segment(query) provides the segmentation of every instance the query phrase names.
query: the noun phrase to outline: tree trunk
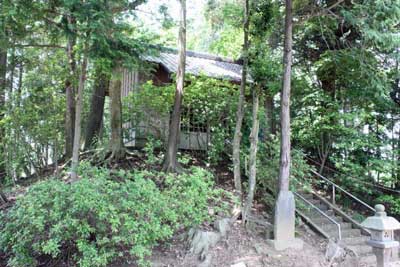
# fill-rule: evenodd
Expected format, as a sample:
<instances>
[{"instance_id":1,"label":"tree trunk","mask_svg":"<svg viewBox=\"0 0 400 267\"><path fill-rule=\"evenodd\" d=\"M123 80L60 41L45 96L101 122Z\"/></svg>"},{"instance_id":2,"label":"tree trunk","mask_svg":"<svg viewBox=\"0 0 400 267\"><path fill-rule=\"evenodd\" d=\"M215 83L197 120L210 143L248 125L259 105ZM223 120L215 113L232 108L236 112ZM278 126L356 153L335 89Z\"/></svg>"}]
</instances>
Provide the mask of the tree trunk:
<instances>
[{"instance_id":1,"label":"tree trunk","mask_svg":"<svg viewBox=\"0 0 400 267\"><path fill-rule=\"evenodd\" d=\"M293 44L292 35L292 0L286 0L285 34L284 47L284 51L283 60L284 66L283 81L281 95L281 139L280 158L279 181L279 191L289 191L289 184L290 170L291 158L290 154L291 148L291 144L290 137L291 139L290 120L290 102L291 80L292 54L292 42Z\"/></svg>"},{"instance_id":2,"label":"tree trunk","mask_svg":"<svg viewBox=\"0 0 400 267\"><path fill-rule=\"evenodd\" d=\"M74 139L75 125L75 118L76 114L75 105L76 107L75 98L75 92L74 87L75 83L76 67L74 51L75 40L72 36L68 40L67 49L67 53L69 64L70 75L65 84L66 90L66 103L65 126L65 155L67 159L72 157L73 149Z\"/></svg>"},{"instance_id":3,"label":"tree trunk","mask_svg":"<svg viewBox=\"0 0 400 267\"><path fill-rule=\"evenodd\" d=\"M5 113L6 109L5 104L5 98L7 83L6 79L7 77L7 66L8 62L7 53L8 52L7 45L8 40L7 35L5 21L1 19L0 23L1 29L1 36L5 38L4 46L0 46L0 122L3 120ZM6 168L5 164L7 155L6 154L5 141L4 143L5 130L3 127L2 123L0 123L0 173L1 177L4 173L6 176Z\"/></svg>"},{"instance_id":4,"label":"tree trunk","mask_svg":"<svg viewBox=\"0 0 400 267\"><path fill-rule=\"evenodd\" d=\"M0 204L4 204L8 202L8 200L6 196L0 188Z\"/></svg>"},{"instance_id":5,"label":"tree trunk","mask_svg":"<svg viewBox=\"0 0 400 267\"><path fill-rule=\"evenodd\" d=\"M186 0L180 0L181 6L179 38L179 59L176 82L176 89L175 96L174 107L169 128L169 132L167 148L166 155L164 162L163 170L166 172L177 172L177 153L179 137L180 129L180 125L181 107L183 95L185 75L186 55Z\"/></svg>"},{"instance_id":6,"label":"tree trunk","mask_svg":"<svg viewBox=\"0 0 400 267\"><path fill-rule=\"evenodd\" d=\"M71 169L71 180L77 180L77 169L79 165L80 138L81 136L81 117L83 101L83 92L85 84L86 78L87 67L88 59L88 49L87 44L85 44L84 51L83 60L81 66L81 73L79 78L78 95L77 94L76 108L75 129L74 134L73 151Z\"/></svg>"},{"instance_id":7,"label":"tree trunk","mask_svg":"<svg viewBox=\"0 0 400 267\"><path fill-rule=\"evenodd\" d=\"M245 94L247 73L248 57L249 35L249 1L245 0L244 13L244 33L243 56L242 79L240 89L237 111L236 122L233 144L232 158L233 162L234 178L235 189L240 196L242 193L241 178L240 153L240 149L242 133L241 130L243 121L244 113Z\"/></svg>"},{"instance_id":8,"label":"tree trunk","mask_svg":"<svg viewBox=\"0 0 400 267\"><path fill-rule=\"evenodd\" d=\"M109 77L110 76L98 69L95 74L96 79L91 100L91 107L88 119L86 132L85 145L85 151L93 147L99 138L100 131L102 123L104 110L105 96L106 90L109 85Z\"/></svg>"},{"instance_id":9,"label":"tree trunk","mask_svg":"<svg viewBox=\"0 0 400 267\"><path fill-rule=\"evenodd\" d=\"M123 144L122 121L122 112L121 93L121 89L122 81L121 83L122 70L120 67L116 67L113 71L110 89L109 92L111 100L111 134L110 147L111 155L110 159L118 160L122 159L125 155L125 149Z\"/></svg>"},{"instance_id":10,"label":"tree trunk","mask_svg":"<svg viewBox=\"0 0 400 267\"><path fill-rule=\"evenodd\" d=\"M7 81L6 83L7 65L7 49L5 48L0 48L0 121L3 120L5 112L5 97L6 87ZM4 132L3 126L0 126L0 175L5 173L5 168L4 164L5 158L4 135L5 130Z\"/></svg>"},{"instance_id":11,"label":"tree trunk","mask_svg":"<svg viewBox=\"0 0 400 267\"><path fill-rule=\"evenodd\" d=\"M245 223L247 218L250 213L254 198L256 181L257 161L258 136L259 132L259 120L258 116L259 108L259 88L253 88L252 92L253 96L252 120L252 127L250 137L250 144L249 167L249 189L246 201L243 210L243 220Z\"/></svg>"},{"instance_id":12,"label":"tree trunk","mask_svg":"<svg viewBox=\"0 0 400 267\"><path fill-rule=\"evenodd\" d=\"M267 92L265 98L265 111L266 123L266 127L264 133L265 138L266 136L266 140L268 140L271 135L275 135L276 133L276 124L274 114L274 105L273 96L271 96L269 92Z\"/></svg>"}]
</instances>

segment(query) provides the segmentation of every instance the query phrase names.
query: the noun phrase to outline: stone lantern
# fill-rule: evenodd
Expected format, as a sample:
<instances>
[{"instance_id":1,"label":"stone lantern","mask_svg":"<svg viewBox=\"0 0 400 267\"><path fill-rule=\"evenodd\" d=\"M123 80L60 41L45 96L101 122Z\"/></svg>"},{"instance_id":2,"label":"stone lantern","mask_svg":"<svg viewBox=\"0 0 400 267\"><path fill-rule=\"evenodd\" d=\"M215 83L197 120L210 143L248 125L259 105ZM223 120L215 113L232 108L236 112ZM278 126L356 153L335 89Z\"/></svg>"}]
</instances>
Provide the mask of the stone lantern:
<instances>
[{"instance_id":1,"label":"stone lantern","mask_svg":"<svg viewBox=\"0 0 400 267\"><path fill-rule=\"evenodd\" d=\"M392 217L388 217L385 211L385 207L379 204L375 206L376 212L374 216L367 218L361 225L371 231L371 239L367 243L373 247L373 251L377 258L377 267L387 267L391 261L396 260L398 256L398 252L399 242L394 240L394 231L400 229L400 223L396 219Z\"/></svg>"}]
</instances>

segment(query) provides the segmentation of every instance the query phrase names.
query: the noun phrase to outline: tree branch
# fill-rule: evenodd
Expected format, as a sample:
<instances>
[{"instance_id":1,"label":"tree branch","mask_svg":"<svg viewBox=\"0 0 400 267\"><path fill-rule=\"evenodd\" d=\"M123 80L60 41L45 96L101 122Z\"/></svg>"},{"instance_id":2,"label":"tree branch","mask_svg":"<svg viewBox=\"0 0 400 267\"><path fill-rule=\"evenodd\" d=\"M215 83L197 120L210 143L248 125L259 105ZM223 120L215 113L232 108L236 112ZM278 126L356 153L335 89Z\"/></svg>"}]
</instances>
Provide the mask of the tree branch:
<instances>
[{"instance_id":1,"label":"tree branch","mask_svg":"<svg viewBox=\"0 0 400 267\"><path fill-rule=\"evenodd\" d=\"M124 6L119 6L112 9L112 13L116 13L128 11L134 10L140 5L146 2L146 0L136 0L134 1L129 3L128 5Z\"/></svg>"},{"instance_id":2,"label":"tree branch","mask_svg":"<svg viewBox=\"0 0 400 267\"><path fill-rule=\"evenodd\" d=\"M16 44L13 46L17 47L26 48L32 47L43 48L51 48L62 49L66 50L67 48L64 46L52 44Z\"/></svg>"},{"instance_id":3,"label":"tree branch","mask_svg":"<svg viewBox=\"0 0 400 267\"><path fill-rule=\"evenodd\" d=\"M331 10L339 5L345 1L343 0L338 0L338 1L327 8L324 8L320 11L316 13L312 14L311 14L308 16L303 17L299 19L300 20L294 23L295 25L299 25L303 23L312 18L320 16L327 15L328 13L334 15L332 16L339 17L331 11Z\"/></svg>"}]
</instances>

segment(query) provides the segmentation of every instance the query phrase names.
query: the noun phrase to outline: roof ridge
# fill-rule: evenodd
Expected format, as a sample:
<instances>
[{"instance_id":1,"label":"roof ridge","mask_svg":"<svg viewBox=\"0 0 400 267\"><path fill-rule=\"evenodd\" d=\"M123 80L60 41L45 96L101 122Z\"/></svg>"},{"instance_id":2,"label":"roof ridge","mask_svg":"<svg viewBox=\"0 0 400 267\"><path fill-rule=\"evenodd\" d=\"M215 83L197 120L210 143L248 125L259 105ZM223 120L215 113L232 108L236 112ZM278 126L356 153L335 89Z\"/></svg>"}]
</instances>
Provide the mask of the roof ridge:
<instances>
[{"instance_id":1,"label":"roof ridge","mask_svg":"<svg viewBox=\"0 0 400 267\"><path fill-rule=\"evenodd\" d=\"M240 62L238 61L232 60L234 59L219 56L203 52L198 52L190 50L187 50L186 53L187 56L192 57L205 59L212 60L220 62L232 63L233 64L239 64L240 66ZM178 49L169 47L162 47L159 49L163 52L168 52L176 54L178 53Z\"/></svg>"}]
</instances>

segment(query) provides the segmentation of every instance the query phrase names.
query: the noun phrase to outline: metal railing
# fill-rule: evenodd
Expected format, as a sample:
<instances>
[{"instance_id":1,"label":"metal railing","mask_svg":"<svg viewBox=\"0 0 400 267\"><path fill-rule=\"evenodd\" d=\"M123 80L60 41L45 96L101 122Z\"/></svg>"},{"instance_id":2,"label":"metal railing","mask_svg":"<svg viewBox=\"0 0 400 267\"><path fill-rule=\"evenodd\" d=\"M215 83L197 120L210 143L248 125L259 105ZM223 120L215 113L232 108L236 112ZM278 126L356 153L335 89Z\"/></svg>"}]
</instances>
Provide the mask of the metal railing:
<instances>
[{"instance_id":1,"label":"metal railing","mask_svg":"<svg viewBox=\"0 0 400 267\"><path fill-rule=\"evenodd\" d=\"M341 240L342 238L341 227L340 223L336 222L334 219L329 216L324 212L312 203L306 199L296 192L294 192L294 195L301 199L304 202L310 206L314 209L319 213L329 220L331 222L336 225L336 226L338 229L338 240Z\"/></svg>"},{"instance_id":2,"label":"metal railing","mask_svg":"<svg viewBox=\"0 0 400 267\"><path fill-rule=\"evenodd\" d=\"M320 178L332 186L332 204L336 205L336 189L337 189L344 193L354 200L361 204L367 208L371 211L375 213L375 209L369 205L352 194L338 185L333 182L327 178L321 175L315 171L311 170L312 173Z\"/></svg>"}]
</instances>

